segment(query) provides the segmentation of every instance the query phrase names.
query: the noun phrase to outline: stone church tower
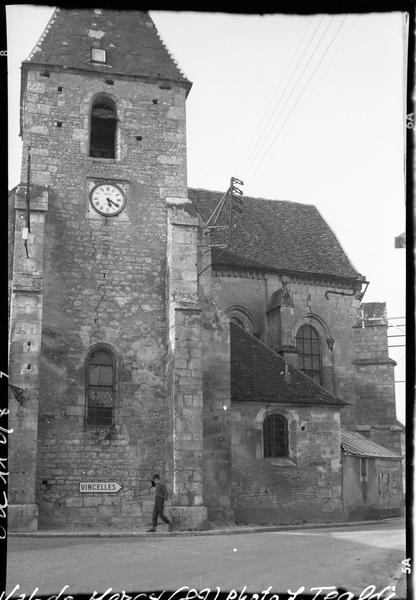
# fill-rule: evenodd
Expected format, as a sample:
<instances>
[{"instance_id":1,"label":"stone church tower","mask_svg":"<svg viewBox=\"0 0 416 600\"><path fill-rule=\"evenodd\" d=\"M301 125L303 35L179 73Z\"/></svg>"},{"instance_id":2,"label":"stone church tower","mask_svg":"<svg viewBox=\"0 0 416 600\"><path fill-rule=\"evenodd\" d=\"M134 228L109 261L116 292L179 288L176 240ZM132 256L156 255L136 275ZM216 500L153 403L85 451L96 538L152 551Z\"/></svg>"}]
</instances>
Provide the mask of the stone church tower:
<instances>
[{"instance_id":1,"label":"stone church tower","mask_svg":"<svg viewBox=\"0 0 416 600\"><path fill-rule=\"evenodd\" d=\"M147 12L98 9L57 9L29 59L22 64L21 131L23 142L22 183L9 194L10 346L9 382L24 393L10 398L8 529L115 527L137 530L150 524L153 496L149 480L156 471L163 476L171 493L169 513L178 528L204 528L219 522L259 523L328 522L360 516L401 514L401 442L404 427L395 419L394 362L388 356L385 303L362 303L365 277L357 272L315 206L293 202L244 197L241 210L234 203L234 177L226 193L187 188L185 104L191 85L165 48ZM225 230L228 244L218 243Z\"/></svg>"},{"instance_id":2,"label":"stone church tower","mask_svg":"<svg viewBox=\"0 0 416 600\"><path fill-rule=\"evenodd\" d=\"M22 185L15 190L14 271L11 302L11 381L25 389L24 405L10 401L10 423L14 430L9 449L9 462L14 474L9 487L9 528L32 529L40 525L80 526L91 524L133 526L147 524L152 500L149 481L156 470L164 475L173 494L173 515L192 525L207 516L202 503L202 434L201 347L196 277L196 241L197 221L187 201L185 103L191 85L171 58L148 14L137 11L57 9L29 59L22 65L21 126L23 141ZM118 493L84 494L79 487L89 482L123 485ZM27 255L22 239L27 203L31 203Z\"/></svg>"}]
</instances>

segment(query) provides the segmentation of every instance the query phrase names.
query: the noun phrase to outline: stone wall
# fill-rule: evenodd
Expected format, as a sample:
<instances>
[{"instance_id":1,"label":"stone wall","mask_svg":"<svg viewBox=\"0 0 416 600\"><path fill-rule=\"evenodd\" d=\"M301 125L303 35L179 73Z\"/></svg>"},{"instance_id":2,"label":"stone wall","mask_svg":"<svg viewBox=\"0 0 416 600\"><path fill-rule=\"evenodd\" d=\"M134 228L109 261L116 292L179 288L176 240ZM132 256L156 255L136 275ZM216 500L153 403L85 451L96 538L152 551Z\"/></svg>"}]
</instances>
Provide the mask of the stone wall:
<instances>
[{"instance_id":1,"label":"stone wall","mask_svg":"<svg viewBox=\"0 0 416 600\"><path fill-rule=\"evenodd\" d=\"M341 518L341 494L340 415L335 408L268 405L232 402L232 455L233 467L232 484L233 502L236 520L245 523L297 523L313 521L333 521ZM288 420L289 434L289 458L263 458L262 424L265 415L272 411L281 414Z\"/></svg>"},{"instance_id":2,"label":"stone wall","mask_svg":"<svg viewBox=\"0 0 416 600\"><path fill-rule=\"evenodd\" d=\"M15 232L15 193L13 189L8 196L8 322L10 327L10 307L12 291L13 269L13 258L14 252Z\"/></svg>"},{"instance_id":3,"label":"stone wall","mask_svg":"<svg viewBox=\"0 0 416 600\"><path fill-rule=\"evenodd\" d=\"M231 271L227 269L219 270L216 268L213 269L213 283L212 292L214 300L223 311L236 307L246 309L250 314L254 323L254 329L253 333L263 336L265 331L265 307L267 303L266 288L266 281L264 275L259 272Z\"/></svg>"},{"instance_id":4,"label":"stone wall","mask_svg":"<svg viewBox=\"0 0 416 600\"><path fill-rule=\"evenodd\" d=\"M31 146L32 183L50 186L50 207L45 228L44 297L40 373L37 490L41 526L138 525L148 522L152 498L149 481L153 471L165 472L169 488L174 477L165 453L172 433L168 430L169 410L166 375L167 331L165 296L166 250L166 196L186 197L185 90L179 87L161 89L156 83L118 78L110 85L99 75L49 71L49 78L31 69L27 77L23 114L23 151L22 180L26 178L27 152ZM111 349L116 359L117 371L114 424L110 429L86 428L86 357L92 346L102 343ZM101 159L88 156L90 109L94 96L105 93L116 103L118 123L116 159ZM89 192L93 184L112 180L125 190L127 201L125 211L115 218L101 217L89 206ZM117 481L123 488L116 494L79 494L79 482L92 481Z\"/></svg>"},{"instance_id":5,"label":"stone wall","mask_svg":"<svg viewBox=\"0 0 416 600\"><path fill-rule=\"evenodd\" d=\"M8 526L11 531L21 528L28 530L36 530L37 526L38 509L35 491L37 460L38 408L39 404L40 360L42 334L43 292L43 265L45 234L45 220L48 209L48 192L44 188L31 186L29 195L30 207L30 222L28 221L27 202L27 188L17 188L12 196L13 226L13 253L11 263L13 269L10 279L10 344L9 383L23 390L23 397L19 403L13 393L9 393L9 427L14 430L9 439L8 456L8 464L11 475L8 488ZM23 240L23 231L27 226L27 247Z\"/></svg>"},{"instance_id":6,"label":"stone wall","mask_svg":"<svg viewBox=\"0 0 416 600\"><path fill-rule=\"evenodd\" d=\"M402 454L402 438L404 434L404 427L397 421L396 414L394 374L395 361L388 357L388 323L385 303L363 303L360 308L359 314L353 329L355 354L353 362L356 370L356 388L357 406L355 428L363 434L380 444Z\"/></svg>"},{"instance_id":7,"label":"stone wall","mask_svg":"<svg viewBox=\"0 0 416 600\"><path fill-rule=\"evenodd\" d=\"M216 522L233 521L234 517L231 507L231 394L230 351L230 329L229 318L221 311L213 300L211 256L205 233L201 227L199 242L200 248L199 257L199 292L202 311L203 385L203 441L204 455L203 460L204 472L204 502L208 510L208 519Z\"/></svg>"},{"instance_id":8,"label":"stone wall","mask_svg":"<svg viewBox=\"0 0 416 600\"><path fill-rule=\"evenodd\" d=\"M355 353L354 362L357 372L357 421L360 425L367 424L394 424L396 417L394 381L394 367L396 363L388 357L387 318L385 312L385 304L379 303L375 306L384 306L384 314L378 318L374 317L367 318L366 305L362 305L359 317L354 327L354 339ZM370 303L372 307L376 303Z\"/></svg>"},{"instance_id":9,"label":"stone wall","mask_svg":"<svg viewBox=\"0 0 416 600\"><path fill-rule=\"evenodd\" d=\"M342 455L343 488L343 504L346 517L351 520L374 519L403 515L402 471L401 461L384 458L366 458L367 475L363 478L361 465L362 457Z\"/></svg>"},{"instance_id":10,"label":"stone wall","mask_svg":"<svg viewBox=\"0 0 416 600\"><path fill-rule=\"evenodd\" d=\"M352 405L343 410L342 420L346 423L355 420L355 409L354 405L355 395L356 370L352 362L355 357L352 327L356 322L360 302L354 296L334 295L324 296L327 289L351 294L351 288L329 279L315 277L280 275L270 273L266 273L249 276L246 272L222 268L214 270L213 297L218 306L225 312L231 306L238 303L242 308L255 317L260 338L267 341L267 336L265 331L267 306L273 293L282 287L282 276L292 297L294 308L284 308L285 345L289 344L294 345L296 333L300 326L307 324L314 326L320 335L323 366L324 387ZM335 339L332 351L328 346L327 340L330 336Z\"/></svg>"},{"instance_id":11,"label":"stone wall","mask_svg":"<svg viewBox=\"0 0 416 600\"><path fill-rule=\"evenodd\" d=\"M172 413L173 487L173 505L171 514L174 520L179 522L184 519L193 528L200 526L207 516L206 509L203 505L203 417L201 310L199 305L197 268L198 264L197 249L198 220L194 214L193 206L186 198L167 198L168 207L167 286L169 357L170 390L169 409Z\"/></svg>"}]
</instances>

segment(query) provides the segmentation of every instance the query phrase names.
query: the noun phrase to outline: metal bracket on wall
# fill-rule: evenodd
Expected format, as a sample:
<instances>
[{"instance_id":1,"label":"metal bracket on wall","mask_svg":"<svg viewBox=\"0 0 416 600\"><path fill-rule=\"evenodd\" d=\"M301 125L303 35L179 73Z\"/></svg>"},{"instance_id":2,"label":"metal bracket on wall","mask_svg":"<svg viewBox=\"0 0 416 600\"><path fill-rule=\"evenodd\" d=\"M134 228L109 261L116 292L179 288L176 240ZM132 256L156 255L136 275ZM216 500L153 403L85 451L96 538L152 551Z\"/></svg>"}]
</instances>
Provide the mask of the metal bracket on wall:
<instances>
[{"instance_id":1,"label":"metal bracket on wall","mask_svg":"<svg viewBox=\"0 0 416 600\"><path fill-rule=\"evenodd\" d=\"M215 244L211 243L210 246L211 248L215 247L224 249L217 257L221 256L231 245L231 237L233 225L232 223L233 211L242 212L240 205L242 204L241 196L243 195L243 191L236 187L236 184L240 185L244 185L244 182L234 177L231 177L229 187L220 200L211 214L204 226L206 232L215 230L219 231L223 230L227 232L227 239L222 243ZM222 226L218 224L220 217L227 210L225 218L226 224ZM211 265L211 262L198 273L198 277L204 273Z\"/></svg>"}]
</instances>

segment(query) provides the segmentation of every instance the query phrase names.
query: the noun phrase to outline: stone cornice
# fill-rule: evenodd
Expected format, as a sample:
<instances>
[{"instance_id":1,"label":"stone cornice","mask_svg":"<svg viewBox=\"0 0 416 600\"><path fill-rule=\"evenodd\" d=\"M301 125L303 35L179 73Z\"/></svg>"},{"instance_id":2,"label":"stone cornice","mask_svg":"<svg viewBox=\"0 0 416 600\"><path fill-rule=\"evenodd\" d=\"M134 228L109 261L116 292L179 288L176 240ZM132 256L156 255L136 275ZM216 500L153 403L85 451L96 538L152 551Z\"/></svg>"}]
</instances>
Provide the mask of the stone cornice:
<instances>
[{"instance_id":1,"label":"stone cornice","mask_svg":"<svg viewBox=\"0 0 416 600\"><path fill-rule=\"evenodd\" d=\"M120 73L112 70L110 65L106 64L98 65L97 63L96 66L102 67L102 71L94 71L90 69L84 69L80 67L68 67L57 65L53 65L45 63L38 63L30 61L22 61L22 78L26 79L28 71L43 71L61 73L69 73L96 78L115 78L128 81L141 81L157 85L161 85L169 83L174 87L180 87L185 89L187 96L193 84L188 81L182 81L171 78L158 77L143 75L136 75Z\"/></svg>"},{"instance_id":2,"label":"stone cornice","mask_svg":"<svg viewBox=\"0 0 416 600\"><path fill-rule=\"evenodd\" d=\"M394 360L388 357L379 358L375 357L376 358L368 358L356 359L352 361L352 364L361 365L361 366L372 365L390 365L395 366L398 364Z\"/></svg>"},{"instance_id":3,"label":"stone cornice","mask_svg":"<svg viewBox=\"0 0 416 600\"><path fill-rule=\"evenodd\" d=\"M321 287L336 288L342 290L358 289L358 284L362 284L366 282L364 281L349 279L324 274L293 272L285 270L273 269L261 269L227 266L228 265L213 264L213 272L214 276L232 277L236 277L256 279L261 279L265 280L268 276L273 275L281 276L286 275L289 279L288 284L295 283L317 285Z\"/></svg>"}]
</instances>

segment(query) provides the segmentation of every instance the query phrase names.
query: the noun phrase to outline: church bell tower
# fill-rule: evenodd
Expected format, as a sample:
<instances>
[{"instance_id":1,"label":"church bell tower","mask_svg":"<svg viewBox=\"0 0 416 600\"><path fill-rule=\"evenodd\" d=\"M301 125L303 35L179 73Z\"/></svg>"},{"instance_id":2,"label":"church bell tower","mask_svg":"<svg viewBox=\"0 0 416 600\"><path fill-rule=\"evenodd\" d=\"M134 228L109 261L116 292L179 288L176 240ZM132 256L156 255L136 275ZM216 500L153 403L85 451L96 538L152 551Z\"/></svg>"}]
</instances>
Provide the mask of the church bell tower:
<instances>
[{"instance_id":1,"label":"church bell tower","mask_svg":"<svg viewBox=\"0 0 416 600\"><path fill-rule=\"evenodd\" d=\"M98 9L57 9L28 60L22 64L21 129L23 141L22 184L16 189L14 199L15 234L11 312L10 380L26 391L23 404L10 400L10 426L15 429L10 441L9 528L35 530L38 526L77 527L100 525L131 527L148 523L152 500L149 481L156 470L165 477L180 514L191 514L194 506L203 517L198 447L183 453L188 438L180 433L192 425L196 440L201 440L200 402L192 400L188 412L181 407L185 391L180 389L177 369L187 367L174 357L174 347L191 327L195 346L192 374L182 372L190 399L198 397L198 312L196 288L196 219L187 200L185 102L191 86L167 50L147 12ZM177 263L186 259L191 273L181 298ZM21 231L30 220L26 254ZM178 313L183 321L175 335ZM187 307L180 313L182 301Z\"/></svg>"}]
</instances>

